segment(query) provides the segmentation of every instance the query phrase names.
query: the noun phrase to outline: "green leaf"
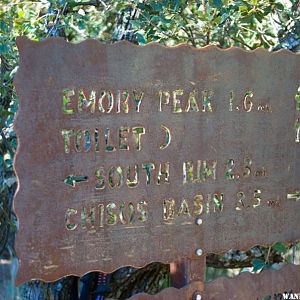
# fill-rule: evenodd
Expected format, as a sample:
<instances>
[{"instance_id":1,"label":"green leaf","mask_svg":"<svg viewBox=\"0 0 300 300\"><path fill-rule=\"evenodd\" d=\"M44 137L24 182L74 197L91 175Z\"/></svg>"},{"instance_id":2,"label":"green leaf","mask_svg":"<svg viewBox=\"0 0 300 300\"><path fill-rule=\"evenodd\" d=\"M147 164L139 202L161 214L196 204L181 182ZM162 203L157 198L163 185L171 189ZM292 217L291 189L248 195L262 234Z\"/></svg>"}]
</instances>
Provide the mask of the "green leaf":
<instances>
[{"instance_id":1,"label":"green leaf","mask_svg":"<svg viewBox=\"0 0 300 300\"><path fill-rule=\"evenodd\" d=\"M284 254L287 253L288 249L283 243L278 242L276 243L271 247L277 252L282 253Z\"/></svg>"},{"instance_id":2,"label":"green leaf","mask_svg":"<svg viewBox=\"0 0 300 300\"><path fill-rule=\"evenodd\" d=\"M223 6L223 4L222 0L213 0L212 2L213 6L219 8Z\"/></svg>"},{"instance_id":3,"label":"green leaf","mask_svg":"<svg viewBox=\"0 0 300 300\"><path fill-rule=\"evenodd\" d=\"M221 16L219 16L215 18L214 21L215 24L218 25L221 23Z\"/></svg>"},{"instance_id":4,"label":"green leaf","mask_svg":"<svg viewBox=\"0 0 300 300\"><path fill-rule=\"evenodd\" d=\"M11 168L13 165L13 160L11 159L5 159L4 161L5 165L7 168Z\"/></svg>"},{"instance_id":5,"label":"green leaf","mask_svg":"<svg viewBox=\"0 0 300 300\"><path fill-rule=\"evenodd\" d=\"M160 16L160 21L166 24L170 24L172 21L172 19L170 19L172 18L168 19L163 16Z\"/></svg>"},{"instance_id":6,"label":"green leaf","mask_svg":"<svg viewBox=\"0 0 300 300\"><path fill-rule=\"evenodd\" d=\"M172 0L173 7L173 11L175 11L179 8L180 4L180 0Z\"/></svg>"},{"instance_id":7,"label":"green leaf","mask_svg":"<svg viewBox=\"0 0 300 300\"><path fill-rule=\"evenodd\" d=\"M0 44L0 53L7 53L9 51L9 47L5 44Z\"/></svg>"},{"instance_id":8,"label":"green leaf","mask_svg":"<svg viewBox=\"0 0 300 300\"><path fill-rule=\"evenodd\" d=\"M252 261L253 271L256 272L264 268L266 264L265 263L263 260L259 259L255 259Z\"/></svg>"},{"instance_id":9,"label":"green leaf","mask_svg":"<svg viewBox=\"0 0 300 300\"><path fill-rule=\"evenodd\" d=\"M83 21L85 20L79 20L78 23L78 27L80 30L84 30L86 26L86 22Z\"/></svg>"},{"instance_id":10,"label":"green leaf","mask_svg":"<svg viewBox=\"0 0 300 300\"><path fill-rule=\"evenodd\" d=\"M135 34L137 35L137 39L138 43L142 45L145 44L146 44L146 40L143 34L142 34L138 32Z\"/></svg>"},{"instance_id":11,"label":"green leaf","mask_svg":"<svg viewBox=\"0 0 300 300\"><path fill-rule=\"evenodd\" d=\"M224 23L229 17L230 19L230 14L228 13L224 13L221 17L220 24Z\"/></svg>"},{"instance_id":12,"label":"green leaf","mask_svg":"<svg viewBox=\"0 0 300 300\"><path fill-rule=\"evenodd\" d=\"M0 22L0 28L1 32L7 32L8 28L7 24L2 20Z\"/></svg>"},{"instance_id":13,"label":"green leaf","mask_svg":"<svg viewBox=\"0 0 300 300\"><path fill-rule=\"evenodd\" d=\"M158 16L153 16L151 19L151 21L155 24L156 24L162 19Z\"/></svg>"},{"instance_id":14,"label":"green leaf","mask_svg":"<svg viewBox=\"0 0 300 300\"><path fill-rule=\"evenodd\" d=\"M121 11L123 9L128 9L128 2L123 2L121 1L118 5L117 3L116 9L119 11ZM141 3L139 3L139 5L144 5Z\"/></svg>"},{"instance_id":15,"label":"green leaf","mask_svg":"<svg viewBox=\"0 0 300 300\"><path fill-rule=\"evenodd\" d=\"M139 20L134 20L130 21L130 23L133 27L134 28L136 29L140 29L142 24L143 23Z\"/></svg>"},{"instance_id":16,"label":"green leaf","mask_svg":"<svg viewBox=\"0 0 300 300\"><path fill-rule=\"evenodd\" d=\"M153 10L157 11L161 11L162 9L162 5L158 2L151 2L150 5Z\"/></svg>"},{"instance_id":17,"label":"green leaf","mask_svg":"<svg viewBox=\"0 0 300 300\"><path fill-rule=\"evenodd\" d=\"M24 18L25 14L23 10L19 10L18 13L18 15L20 18Z\"/></svg>"},{"instance_id":18,"label":"green leaf","mask_svg":"<svg viewBox=\"0 0 300 300\"><path fill-rule=\"evenodd\" d=\"M248 12L248 7L246 6L239 6L239 11L244 12Z\"/></svg>"},{"instance_id":19,"label":"green leaf","mask_svg":"<svg viewBox=\"0 0 300 300\"><path fill-rule=\"evenodd\" d=\"M261 14L257 13L254 14L256 19L261 23L263 19L263 16Z\"/></svg>"},{"instance_id":20,"label":"green leaf","mask_svg":"<svg viewBox=\"0 0 300 300\"><path fill-rule=\"evenodd\" d=\"M277 9L277 10L282 11L283 11L285 7L284 6L282 3L276 3L275 5Z\"/></svg>"},{"instance_id":21,"label":"green leaf","mask_svg":"<svg viewBox=\"0 0 300 300\"><path fill-rule=\"evenodd\" d=\"M138 3L137 6L138 9L145 10L146 5L143 3ZM117 7L119 6L117 6L116 9L119 9Z\"/></svg>"},{"instance_id":22,"label":"green leaf","mask_svg":"<svg viewBox=\"0 0 300 300\"><path fill-rule=\"evenodd\" d=\"M0 106L0 126L3 127L4 127L5 122L8 117L13 115L13 113L3 108L3 106Z\"/></svg>"}]
</instances>

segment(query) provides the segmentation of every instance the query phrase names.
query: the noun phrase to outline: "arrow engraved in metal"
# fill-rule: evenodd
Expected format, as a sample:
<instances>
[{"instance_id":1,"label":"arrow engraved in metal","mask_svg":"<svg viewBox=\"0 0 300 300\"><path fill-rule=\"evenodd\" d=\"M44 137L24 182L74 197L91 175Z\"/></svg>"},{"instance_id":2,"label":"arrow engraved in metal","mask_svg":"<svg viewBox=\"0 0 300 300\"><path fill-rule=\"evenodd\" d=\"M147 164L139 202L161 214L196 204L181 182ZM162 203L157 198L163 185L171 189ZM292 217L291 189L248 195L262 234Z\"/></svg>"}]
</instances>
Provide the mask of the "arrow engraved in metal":
<instances>
[{"instance_id":1,"label":"arrow engraved in metal","mask_svg":"<svg viewBox=\"0 0 300 300\"><path fill-rule=\"evenodd\" d=\"M287 199L290 200L300 201L300 191L296 191L293 193L287 194Z\"/></svg>"},{"instance_id":2,"label":"arrow engraved in metal","mask_svg":"<svg viewBox=\"0 0 300 300\"><path fill-rule=\"evenodd\" d=\"M76 185L76 183L84 182L88 180L88 176L80 176L72 175L68 175L64 181L64 183L73 187L77 186Z\"/></svg>"}]
</instances>

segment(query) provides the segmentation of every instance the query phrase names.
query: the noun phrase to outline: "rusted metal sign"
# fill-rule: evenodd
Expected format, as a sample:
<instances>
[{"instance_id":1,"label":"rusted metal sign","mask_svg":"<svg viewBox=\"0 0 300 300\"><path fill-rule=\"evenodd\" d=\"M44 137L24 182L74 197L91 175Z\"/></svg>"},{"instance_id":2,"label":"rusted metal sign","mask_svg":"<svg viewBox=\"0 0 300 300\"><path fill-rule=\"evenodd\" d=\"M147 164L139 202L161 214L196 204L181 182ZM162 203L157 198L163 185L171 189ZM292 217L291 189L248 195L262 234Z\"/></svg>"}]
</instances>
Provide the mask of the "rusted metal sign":
<instances>
[{"instance_id":1,"label":"rusted metal sign","mask_svg":"<svg viewBox=\"0 0 300 300\"><path fill-rule=\"evenodd\" d=\"M197 298L201 300L203 295L204 286L203 282L192 282L192 283L180 289L175 288L173 287L165 289L158 294L154 295L150 295L145 293L139 294L133 296L128 300L171 300L169 299L176 300L182 300L186 299L193 300L197 300L196 296L200 294L201 298Z\"/></svg>"},{"instance_id":2,"label":"rusted metal sign","mask_svg":"<svg viewBox=\"0 0 300 300\"><path fill-rule=\"evenodd\" d=\"M216 300L228 299L237 300L243 299L248 300L262 300L269 299L267 300L288 299L297 299L295 295L296 293L299 298L300 278L300 267L295 265L288 265L279 270L268 270L264 271L259 274L254 274L244 273L237 277L232 279L230 278L220 278L213 282L206 284L205 291L203 299ZM289 297L282 297L284 293Z\"/></svg>"},{"instance_id":3,"label":"rusted metal sign","mask_svg":"<svg viewBox=\"0 0 300 300\"><path fill-rule=\"evenodd\" d=\"M112 45L104 45L91 40L75 45L60 39L49 39L39 43L21 37L17 41L21 59L16 81L17 92L20 97L20 107L16 122L19 147L15 162L19 186L15 199L15 208L20 224L16 247L20 262L18 283L35 278L50 281L69 274L81 275L94 269L108 272L125 265L142 266L153 261L170 262L182 257L196 258L203 253L234 249L245 249L256 244L269 244L276 241L294 240L300 238L300 155L300 111L297 93L300 81L299 69L300 61L299 56L285 51L273 54L263 50L248 52L238 49L222 50L212 46L197 50L187 46L168 48L153 44L143 47L138 47L125 42Z\"/></svg>"},{"instance_id":4,"label":"rusted metal sign","mask_svg":"<svg viewBox=\"0 0 300 300\"><path fill-rule=\"evenodd\" d=\"M194 282L187 286L181 289L171 288L166 289L156 295L140 294L132 296L129 300L153 300L157 299L162 300L167 300L171 299L180 300L184 299L197 300L197 299L220 300L228 299L233 300L262 300L266 299L270 300L287 299L297 299L299 296L300 270L299 266L290 265L284 267L280 270L272 270L264 271L259 274L244 273L234 278L220 278L212 282L206 284L205 287L200 283Z\"/></svg>"}]
</instances>

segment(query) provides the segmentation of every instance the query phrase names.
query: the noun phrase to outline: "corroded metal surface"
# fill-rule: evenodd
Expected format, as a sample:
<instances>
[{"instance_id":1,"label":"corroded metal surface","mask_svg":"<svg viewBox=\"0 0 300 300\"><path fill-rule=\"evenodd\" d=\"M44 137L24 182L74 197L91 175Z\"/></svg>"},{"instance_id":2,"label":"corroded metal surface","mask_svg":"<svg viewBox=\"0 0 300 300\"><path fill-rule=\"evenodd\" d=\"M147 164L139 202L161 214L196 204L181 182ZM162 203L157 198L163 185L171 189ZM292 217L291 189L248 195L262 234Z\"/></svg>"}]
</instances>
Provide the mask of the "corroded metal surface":
<instances>
[{"instance_id":1,"label":"corroded metal surface","mask_svg":"<svg viewBox=\"0 0 300 300\"><path fill-rule=\"evenodd\" d=\"M150 300L154 299L161 300L177 299L184 300L194 300L193 296L197 290L201 296L201 300L254 300L262 300L267 298L263 297L271 297L270 300L281 299L285 299L280 294L286 293L299 293L300 283L300 266L290 265L278 270L270 270L264 271L259 274L244 273L234 278L219 278L212 282L205 284L205 291L197 286L197 283L193 283L181 289L167 288L160 293L153 296L145 294L138 294L131 297L130 300ZM287 299L297 299L292 297Z\"/></svg>"},{"instance_id":2,"label":"corroded metal surface","mask_svg":"<svg viewBox=\"0 0 300 300\"><path fill-rule=\"evenodd\" d=\"M138 294L133 296L128 300L171 300L169 299L176 300L197 300L194 296L197 292L201 295L204 288L203 282L195 282L196 281L193 282L187 286L180 289L175 288L173 287L165 289L161 292L158 294L154 295L142 294Z\"/></svg>"},{"instance_id":3,"label":"corroded metal surface","mask_svg":"<svg viewBox=\"0 0 300 300\"><path fill-rule=\"evenodd\" d=\"M238 300L242 299L249 300L259 300L266 299L263 297L271 296L270 300L277 299L285 299L279 296L279 294L288 293L299 293L300 285L300 266L290 265L284 267L280 270L267 270L256 275L248 273L244 273L237 277L232 279L226 278L221 278L211 283L206 284L205 289L205 293L203 299L216 300L221 300L225 299L232 300ZM286 299L294 299L293 296Z\"/></svg>"},{"instance_id":4,"label":"corroded metal surface","mask_svg":"<svg viewBox=\"0 0 300 300\"><path fill-rule=\"evenodd\" d=\"M194 281L201 282L199 281L205 282L205 269L206 261L204 256L200 259L180 259L170 264L170 280L171 286L178 289L183 287Z\"/></svg>"},{"instance_id":5,"label":"corroded metal surface","mask_svg":"<svg viewBox=\"0 0 300 300\"><path fill-rule=\"evenodd\" d=\"M213 47L196 50L187 46L168 48L153 44L141 48L124 42L107 46L91 40L75 45L59 39L51 39L36 43L20 37L18 44L21 60L15 84L21 102L16 124L19 146L15 164L19 184L14 203L20 226L15 249L20 259L18 283L35 278L51 281L69 274L81 275L92 270L108 272L125 265L142 266L153 261L170 262L182 257L197 258L196 249L201 249L204 253L247 248L257 244L270 244L276 241L299 239L300 226L299 175L300 177L299 113L296 109L295 95L299 85L300 56L284 51L272 54L262 50L247 52L234 48L226 51ZM97 103L86 107L90 98ZM190 161L194 162L194 173L191 179L192 170ZM195 219L200 216L201 220L197 226ZM168 165L169 177L165 175Z\"/></svg>"}]
</instances>

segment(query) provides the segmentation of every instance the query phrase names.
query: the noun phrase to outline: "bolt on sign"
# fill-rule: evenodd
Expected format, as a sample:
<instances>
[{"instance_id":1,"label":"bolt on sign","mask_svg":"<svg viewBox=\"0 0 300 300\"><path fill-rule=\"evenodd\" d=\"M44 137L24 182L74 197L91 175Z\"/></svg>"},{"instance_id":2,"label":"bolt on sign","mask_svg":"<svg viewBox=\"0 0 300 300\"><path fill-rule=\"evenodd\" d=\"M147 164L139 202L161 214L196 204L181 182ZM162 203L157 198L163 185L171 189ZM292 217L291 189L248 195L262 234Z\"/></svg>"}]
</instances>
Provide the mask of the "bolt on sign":
<instances>
[{"instance_id":1,"label":"bolt on sign","mask_svg":"<svg viewBox=\"0 0 300 300\"><path fill-rule=\"evenodd\" d=\"M142 47L123 42L107 46L91 39L79 44L72 44L58 38L36 42L21 37L17 41L21 59L15 83L20 100L20 106L15 125L19 143L15 164L19 185L14 204L19 221L16 249L20 262L17 283L33 279L51 281L70 274L81 275L93 270L109 272L126 265L140 267L154 261L168 263L182 257L195 258L210 252L218 252L230 249L246 249L256 244L269 245L276 241L292 241L300 238L300 94L299 55L283 51L272 54L260 49L250 52L235 48L223 51L213 46L197 49L184 45L172 48L152 44Z\"/></svg>"}]
</instances>

